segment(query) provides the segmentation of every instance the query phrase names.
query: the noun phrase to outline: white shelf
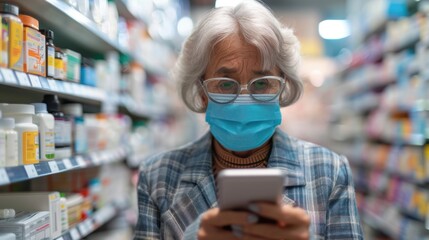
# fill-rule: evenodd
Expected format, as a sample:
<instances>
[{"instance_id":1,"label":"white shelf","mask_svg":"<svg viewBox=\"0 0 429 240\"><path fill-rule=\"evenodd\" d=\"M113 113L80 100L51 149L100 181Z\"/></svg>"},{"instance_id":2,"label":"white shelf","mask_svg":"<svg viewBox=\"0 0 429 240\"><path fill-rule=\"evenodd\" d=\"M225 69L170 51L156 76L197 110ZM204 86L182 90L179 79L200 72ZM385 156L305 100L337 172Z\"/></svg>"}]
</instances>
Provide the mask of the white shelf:
<instances>
[{"instance_id":1,"label":"white shelf","mask_svg":"<svg viewBox=\"0 0 429 240\"><path fill-rule=\"evenodd\" d=\"M129 151L127 147L124 146L113 149L96 152L85 155L79 155L68 158L60 159L49 161L40 161L38 164L24 165L12 167L0 168L0 186L32 179L45 176L61 173L69 171L107 164L114 162L119 162L127 156Z\"/></svg>"},{"instance_id":2,"label":"white shelf","mask_svg":"<svg viewBox=\"0 0 429 240\"><path fill-rule=\"evenodd\" d=\"M57 80L51 78L47 78L12 70L4 68L0 68L0 89L2 85L6 85L39 92L46 93L52 93L68 97L80 98L84 100L89 100L99 102L103 102L107 99L107 94L102 90L97 88L75 83L67 81L63 81Z\"/></svg>"},{"instance_id":3,"label":"white shelf","mask_svg":"<svg viewBox=\"0 0 429 240\"><path fill-rule=\"evenodd\" d=\"M2 86L9 86L31 91L36 92L57 94L61 97L72 99L72 100L88 102L96 104L101 104L107 101L108 95L105 91L97 88L67 81L63 81L49 78L46 78L9 69L4 68L0 68L0 93L2 90ZM116 100L118 105L125 107L129 112L131 114L135 116L147 118L159 118L166 114L166 111L156 105L142 104L137 103L129 96L121 96Z\"/></svg>"},{"instance_id":4,"label":"white shelf","mask_svg":"<svg viewBox=\"0 0 429 240\"><path fill-rule=\"evenodd\" d=\"M54 240L79 240L84 238L104 224L115 217L118 211L116 207L112 204L108 204L99 210L94 213L94 215L80 223L75 226L61 236Z\"/></svg>"}]
</instances>

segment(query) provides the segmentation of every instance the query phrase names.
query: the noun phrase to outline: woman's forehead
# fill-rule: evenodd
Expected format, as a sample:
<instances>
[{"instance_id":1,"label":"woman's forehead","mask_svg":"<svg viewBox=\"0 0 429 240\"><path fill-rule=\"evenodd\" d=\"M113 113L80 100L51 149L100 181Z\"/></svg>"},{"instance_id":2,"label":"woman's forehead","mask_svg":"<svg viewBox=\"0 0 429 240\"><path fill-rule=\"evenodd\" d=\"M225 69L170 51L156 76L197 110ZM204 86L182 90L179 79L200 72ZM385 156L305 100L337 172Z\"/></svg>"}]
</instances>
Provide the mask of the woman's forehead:
<instances>
[{"instance_id":1,"label":"woman's forehead","mask_svg":"<svg viewBox=\"0 0 429 240\"><path fill-rule=\"evenodd\" d=\"M233 35L225 38L215 44L212 54L211 58L220 58L227 59L236 57L245 58L250 58L259 60L260 56L260 52L255 46L248 43L242 38L237 35Z\"/></svg>"}]
</instances>

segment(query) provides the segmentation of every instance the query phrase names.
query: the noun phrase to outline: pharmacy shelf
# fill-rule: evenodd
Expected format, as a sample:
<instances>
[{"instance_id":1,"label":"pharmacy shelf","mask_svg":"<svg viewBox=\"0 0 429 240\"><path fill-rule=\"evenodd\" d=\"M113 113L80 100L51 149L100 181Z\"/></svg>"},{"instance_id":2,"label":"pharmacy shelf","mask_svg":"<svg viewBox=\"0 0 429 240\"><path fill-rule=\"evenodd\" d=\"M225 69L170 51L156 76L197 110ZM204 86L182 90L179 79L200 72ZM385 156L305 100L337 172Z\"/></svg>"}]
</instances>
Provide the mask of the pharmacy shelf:
<instances>
[{"instance_id":1,"label":"pharmacy shelf","mask_svg":"<svg viewBox=\"0 0 429 240\"><path fill-rule=\"evenodd\" d=\"M72 82L56 80L51 78L47 78L8 69L4 68L0 68L0 90L2 86L10 86L32 91L44 93L50 93L57 94L60 96L74 100L81 100L98 103L99 104L107 100L107 94L102 90L97 88L75 83Z\"/></svg>"},{"instance_id":2,"label":"pharmacy shelf","mask_svg":"<svg viewBox=\"0 0 429 240\"><path fill-rule=\"evenodd\" d=\"M408 32L409 33L404 33L402 38L401 38L386 42L383 50L383 54L385 55L391 53L397 53L414 46L419 42L420 38L420 33L418 29L413 29Z\"/></svg>"},{"instance_id":3,"label":"pharmacy shelf","mask_svg":"<svg viewBox=\"0 0 429 240\"><path fill-rule=\"evenodd\" d=\"M126 54L128 51L113 40L108 38L107 35L100 31L94 22L64 1L58 0L33 0L29 2L26 0L9 0L8 2L19 6L20 12L29 14L38 19L43 27L53 30L55 34L55 42L61 43L61 47L65 47L73 49L78 45L79 50L89 51L91 53L103 54L109 51L118 51Z\"/></svg>"},{"instance_id":4,"label":"pharmacy shelf","mask_svg":"<svg viewBox=\"0 0 429 240\"><path fill-rule=\"evenodd\" d=\"M69 48L81 53L87 57L102 56L110 51L115 51L129 56L143 66L149 73L158 75L159 74L165 75L165 71L156 65L150 64L150 60L139 56L135 53L130 52L129 49L122 46L115 40L109 38L106 34L101 31L93 21L65 2L60 0L32 0L30 4L27 0L9 0L8 2L19 6L21 12L28 14L38 19L41 23L41 28L47 28L53 30L55 34L55 38L54 42L63 48ZM126 7L122 0L116 0L122 3L118 6L122 12ZM132 13L128 11L129 15Z\"/></svg>"},{"instance_id":5,"label":"pharmacy shelf","mask_svg":"<svg viewBox=\"0 0 429 240\"><path fill-rule=\"evenodd\" d=\"M365 41L369 40L372 37L378 34L383 32L387 26L388 20L387 18L381 18L377 21L373 22L371 22L372 25L367 29L363 35L363 39L361 40Z\"/></svg>"},{"instance_id":6,"label":"pharmacy shelf","mask_svg":"<svg viewBox=\"0 0 429 240\"><path fill-rule=\"evenodd\" d=\"M114 204L109 204L94 213L93 215L82 222L78 224L66 232L61 236L54 240L78 240L83 239L87 236L92 233L96 230L101 226L106 223L117 215L118 211L117 207L114 206Z\"/></svg>"},{"instance_id":7,"label":"pharmacy shelf","mask_svg":"<svg viewBox=\"0 0 429 240\"><path fill-rule=\"evenodd\" d=\"M139 104L132 99L131 96L127 95L123 95L121 96L120 96L118 101L119 105L123 107L127 110L130 115L140 118L144 118L157 119L161 118L167 114L167 109L166 111L165 107L160 107L155 104L151 105L147 104Z\"/></svg>"},{"instance_id":8,"label":"pharmacy shelf","mask_svg":"<svg viewBox=\"0 0 429 240\"><path fill-rule=\"evenodd\" d=\"M124 0L115 0L116 6L118 10L120 16L124 17L127 20L137 21L142 20L144 20L137 16L133 13L130 10L126 4Z\"/></svg>"},{"instance_id":9,"label":"pharmacy shelf","mask_svg":"<svg viewBox=\"0 0 429 240\"><path fill-rule=\"evenodd\" d=\"M368 225L378 230L379 230L388 236L392 239L396 240L399 239L399 234L400 234L398 230L391 227L383 217L379 216L371 211L367 209L361 209L362 215L362 220Z\"/></svg>"},{"instance_id":10,"label":"pharmacy shelf","mask_svg":"<svg viewBox=\"0 0 429 240\"><path fill-rule=\"evenodd\" d=\"M65 172L80 169L107 164L114 162L118 162L124 159L128 154L128 147L125 146L107 150L92 153L85 155L79 155L67 158L49 161L41 161L37 164L23 165L11 167L0 168L0 186L32 179L36 178Z\"/></svg>"}]
</instances>

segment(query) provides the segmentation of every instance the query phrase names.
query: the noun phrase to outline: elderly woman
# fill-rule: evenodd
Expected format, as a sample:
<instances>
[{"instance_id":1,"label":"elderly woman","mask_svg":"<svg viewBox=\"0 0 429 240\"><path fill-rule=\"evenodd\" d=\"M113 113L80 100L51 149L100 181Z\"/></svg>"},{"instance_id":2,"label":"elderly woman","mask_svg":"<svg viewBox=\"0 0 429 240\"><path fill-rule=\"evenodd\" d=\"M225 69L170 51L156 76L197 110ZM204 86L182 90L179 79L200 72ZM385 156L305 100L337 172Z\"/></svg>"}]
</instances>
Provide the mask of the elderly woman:
<instances>
[{"instance_id":1,"label":"elderly woman","mask_svg":"<svg viewBox=\"0 0 429 240\"><path fill-rule=\"evenodd\" d=\"M297 75L297 67L299 60L299 44L292 31L282 26L269 10L257 1L247 1L237 6L214 9L202 20L184 44L173 75L180 80L182 98L188 107L195 112L204 112L211 131L198 140L178 149L157 155L144 162L141 169L138 187L139 220L136 229L135 239L328 239L363 239L362 235L350 169L346 158L319 146L293 138L276 127L281 123L280 108L294 103L301 94L302 86ZM216 179L218 172L227 168L276 168L284 170L286 178L283 194L283 204L260 203L252 204L247 211L221 211L217 206ZM262 217L272 219L274 223L259 222Z\"/></svg>"}]
</instances>

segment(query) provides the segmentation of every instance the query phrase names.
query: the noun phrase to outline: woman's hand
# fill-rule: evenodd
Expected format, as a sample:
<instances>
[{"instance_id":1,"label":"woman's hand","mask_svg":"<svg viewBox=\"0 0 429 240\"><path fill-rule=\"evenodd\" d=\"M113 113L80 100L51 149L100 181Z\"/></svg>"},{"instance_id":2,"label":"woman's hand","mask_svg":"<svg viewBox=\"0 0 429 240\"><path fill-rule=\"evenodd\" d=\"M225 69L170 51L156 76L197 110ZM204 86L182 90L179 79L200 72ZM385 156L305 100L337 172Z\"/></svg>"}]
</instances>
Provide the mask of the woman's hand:
<instances>
[{"instance_id":1,"label":"woman's hand","mask_svg":"<svg viewBox=\"0 0 429 240\"><path fill-rule=\"evenodd\" d=\"M231 228L235 229L236 228L241 229L256 223L259 219L256 214L251 213L246 211L222 211L218 208L212 208L204 213L201 220L200 227L198 233L198 240L206 240L213 239L217 240L222 239L222 240L235 239L239 239L236 232L229 230L226 227L234 226ZM261 239L257 237L246 238L247 239L252 240Z\"/></svg>"},{"instance_id":2,"label":"woman's hand","mask_svg":"<svg viewBox=\"0 0 429 240\"><path fill-rule=\"evenodd\" d=\"M248 209L253 212L237 211L221 211L217 208L210 209L203 214L198 235L198 240L215 239L244 239L248 240L265 239L282 239L305 240L309 239L309 232L310 218L303 209L297 208L287 205L280 206L275 204L261 203L254 203ZM277 223L258 223L261 217L272 220ZM225 228L226 227L231 227L232 231Z\"/></svg>"},{"instance_id":3,"label":"woman's hand","mask_svg":"<svg viewBox=\"0 0 429 240\"><path fill-rule=\"evenodd\" d=\"M259 239L282 239L305 240L309 239L309 233L310 219L306 212L302 209L288 205L282 205L282 206L266 203L256 203L250 205L249 209L259 216L267 219L274 220L277 224L261 223L249 225L245 225L234 228L236 236L238 234L242 236L242 239L247 239L247 236L257 237Z\"/></svg>"}]
</instances>

